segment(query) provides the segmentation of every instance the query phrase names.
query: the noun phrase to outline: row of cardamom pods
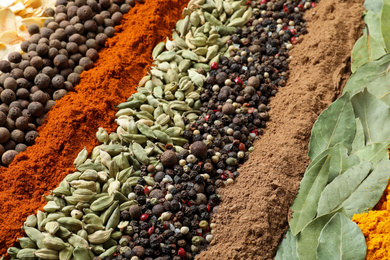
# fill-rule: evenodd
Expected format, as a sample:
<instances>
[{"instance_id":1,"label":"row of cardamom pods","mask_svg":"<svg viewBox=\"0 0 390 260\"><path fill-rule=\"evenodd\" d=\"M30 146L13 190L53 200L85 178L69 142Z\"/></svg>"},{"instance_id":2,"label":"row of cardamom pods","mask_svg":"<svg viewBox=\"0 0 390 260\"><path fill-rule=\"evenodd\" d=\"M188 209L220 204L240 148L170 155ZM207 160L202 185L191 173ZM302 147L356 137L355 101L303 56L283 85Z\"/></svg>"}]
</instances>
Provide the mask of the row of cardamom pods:
<instances>
[{"instance_id":1,"label":"row of cardamom pods","mask_svg":"<svg viewBox=\"0 0 390 260\"><path fill-rule=\"evenodd\" d=\"M65 177L58 187L43 197L47 202L42 211L28 217L25 222L23 228L27 236L18 239L21 248L10 247L7 251L11 259L29 260L34 259L60 259L91 260L96 256L103 257L113 255L121 244L123 235L133 235L132 228L128 221L120 221L120 212L138 204L132 195L141 175L141 166L155 165L156 170L164 170L157 156L163 153L167 144L173 145L176 152L180 152L183 145L189 142L182 135L188 124L197 120L201 113L198 109L202 106L200 95L204 92L203 85L211 64L219 61L220 55L228 55L226 42L238 26L242 26L252 14L252 10L244 5L246 1L220 0L192 0L183 11L183 19L178 21L171 40L159 43L154 49L152 54L155 66L150 69L147 75L140 81L138 91L125 102L116 106L119 110L116 115L117 131L109 134L101 127L95 135L102 144L95 147L90 155L85 148L80 152L74 162L77 171ZM155 182L150 173L144 178L147 187L151 189ZM149 201L153 204L159 203L153 198Z\"/></svg>"}]
</instances>

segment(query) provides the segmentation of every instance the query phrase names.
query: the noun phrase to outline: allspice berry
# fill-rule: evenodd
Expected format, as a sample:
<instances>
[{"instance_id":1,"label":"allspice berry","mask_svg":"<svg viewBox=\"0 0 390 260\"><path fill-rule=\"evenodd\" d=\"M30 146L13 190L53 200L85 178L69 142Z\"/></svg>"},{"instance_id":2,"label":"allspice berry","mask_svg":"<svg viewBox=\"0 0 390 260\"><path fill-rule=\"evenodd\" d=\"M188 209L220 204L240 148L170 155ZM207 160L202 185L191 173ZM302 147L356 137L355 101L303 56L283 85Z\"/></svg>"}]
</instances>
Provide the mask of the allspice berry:
<instances>
[{"instance_id":1,"label":"allspice berry","mask_svg":"<svg viewBox=\"0 0 390 260\"><path fill-rule=\"evenodd\" d=\"M25 136L26 143L31 145L33 144L35 139L38 135L38 132L37 132L33 130L28 132L27 132Z\"/></svg>"},{"instance_id":2,"label":"allspice berry","mask_svg":"<svg viewBox=\"0 0 390 260\"><path fill-rule=\"evenodd\" d=\"M202 158L206 156L207 152L207 145L202 141L196 141L190 146L190 150L193 155L198 158Z\"/></svg>"},{"instance_id":3,"label":"allspice berry","mask_svg":"<svg viewBox=\"0 0 390 260\"><path fill-rule=\"evenodd\" d=\"M8 129L4 127L0 127L0 143L5 143L10 137L10 133Z\"/></svg>"},{"instance_id":4,"label":"allspice berry","mask_svg":"<svg viewBox=\"0 0 390 260\"><path fill-rule=\"evenodd\" d=\"M0 61L0 71L4 73L7 73L11 71L12 69L10 62L5 60L1 60L3 61Z\"/></svg>"},{"instance_id":5,"label":"allspice berry","mask_svg":"<svg viewBox=\"0 0 390 260\"><path fill-rule=\"evenodd\" d=\"M18 152L14 150L10 150L8 151L7 151L2 155L1 160L3 164L3 165L8 166L13 160L18 153Z\"/></svg>"},{"instance_id":6,"label":"allspice berry","mask_svg":"<svg viewBox=\"0 0 390 260\"><path fill-rule=\"evenodd\" d=\"M25 138L25 136L24 132L18 129L16 129L12 131L10 136L11 140L12 140L16 143L23 143Z\"/></svg>"},{"instance_id":7,"label":"allspice berry","mask_svg":"<svg viewBox=\"0 0 390 260\"><path fill-rule=\"evenodd\" d=\"M4 84L4 88L7 89L11 89L12 91L16 91L17 87L17 83L15 79L13 77L9 77L5 79Z\"/></svg>"},{"instance_id":8,"label":"allspice berry","mask_svg":"<svg viewBox=\"0 0 390 260\"><path fill-rule=\"evenodd\" d=\"M164 167L173 167L177 162L177 156L175 152L171 150L167 150L161 154L160 160Z\"/></svg>"},{"instance_id":9,"label":"allspice berry","mask_svg":"<svg viewBox=\"0 0 390 260\"><path fill-rule=\"evenodd\" d=\"M15 125L17 129L23 130L27 128L29 123L28 117L22 116L18 117L15 121Z\"/></svg>"},{"instance_id":10,"label":"allspice berry","mask_svg":"<svg viewBox=\"0 0 390 260\"><path fill-rule=\"evenodd\" d=\"M51 81L49 76L45 74L41 73L37 75L34 80L35 85L39 87L41 89L47 89L45 88L49 87Z\"/></svg>"},{"instance_id":11,"label":"allspice berry","mask_svg":"<svg viewBox=\"0 0 390 260\"><path fill-rule=\"evenodd\" d=\"M138 219L140 217L141 213L141 208L137 205L133 205L129 208L129 212L132 219Z\"/></svg>"},{"instance_id":12,"label":"allspice berry","mask_svg":"<svg viewBox=\"0 0 390 260\"><path fill-rule=\"evenodd\" d=\"M60 69L66 68L68 65L68 59L65 55L61 54L60 54L56 56L55 57L53 61L54 65Z\"/></svg>"},{"instance_id":13,"label":"allspice berry","mask_svg":"<svg viewBox=\"0 0 390 260\"><path fill-rule=\"evenodd\" d=\"M80 19L82 21L86 21L92 18L94 14L92 10L89 6L83 5L85 6L79 7L77 11L77 15Z\"/></svg>"},{"instance_id":14,"label":"allspice berry","mask_svg":"<svg viewBox=\"0 0 390 260\"><path fill-rule=\"evenodd\" d=\"M30 115L36 116L36 117L41 115L43 111L44 107L43 106L40 102L34 102L36 101L32 102L28 105L28 111L32 114Z\"/></svg>"},{"instance_id":15,"label":"allspice berry","mask_svg":"<svg viewBox=\"0 0 390 260\"><path fill-rule=\"evenodd\" d=\"M259 78L258 78L255 76L251 76L248 80L248 86L253 86L251 87L258 88L260 86L260 82Z\"/></svg>"},{"instance_id":16,"label":"allspice berry","mask_svg":"<svg viewBox=\"0 0 390 260\"><path fill-rule=\"evenodd\" d=\"M10 62L15 63L19 63L22 59L22 55L18 52L11 52L8 56L9 63Z\"/></svg>"},{"instance_id":17,"label":"allspice berry","mask_svg":"<svg viewBox=\"0 0 390 260\"><path fill-rule=\"evenodd\" d=\"M16 100L16 96L14 92L10 89L6 89L2 91L0 95L1 101L6 104L10 104L12 102Z\"/></svg>"},{"instance_id":18,"label":"allspice berry","mask_svg":"<svg viewBox=\"0 0 390 260\"><path fill-rule=\"evenodd\" d=\"M225 103L222 107L222 112L223 114L230 115L234 113L235 111L235 110L234 106L230 103Z\"/></svg>"}]
</instances>

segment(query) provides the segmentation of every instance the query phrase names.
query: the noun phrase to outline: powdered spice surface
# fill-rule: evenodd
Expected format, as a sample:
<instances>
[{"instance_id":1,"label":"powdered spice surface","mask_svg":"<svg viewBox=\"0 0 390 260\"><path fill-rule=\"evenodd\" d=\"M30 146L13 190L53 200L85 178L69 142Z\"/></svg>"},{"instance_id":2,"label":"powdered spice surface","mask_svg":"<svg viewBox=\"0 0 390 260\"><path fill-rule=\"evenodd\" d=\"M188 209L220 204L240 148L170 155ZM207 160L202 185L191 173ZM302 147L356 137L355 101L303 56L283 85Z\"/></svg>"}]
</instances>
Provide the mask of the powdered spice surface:
<instances>
[{"instance_id":1,"label":"powdered spice surface","mask_svg":"<svg viewBox=\"0 0 390 260\"><path fill-rule=\"evenodd\" d=\"M172 34L171 30L181 15L182 10L189 2L185 0L149 0L142 4L138 4L125 15L121 24L116 28L117 34L107 42L106 48L99 52L99 58L94 68L81 74L81 81L74 92L70 93L59 101L48 114L47 122L38 129L39 135L35 144L19 155L8 168L0 168L0 255L4 254L7 248L13 244L16 238L23 236L21 226L28 215L34 213L45 204L42 195L57 186L66 175L74 171L73 162L80 150L85 146L89 152L97 145L95 134L99 126L111 131L115 130L116 126L114 122L116 110L115 106L124 101L133 93L140 79L146 74L146 70L152 63L151 51L156 44Z\"/></svg>"},{"instance_id":2,"label":"powdered spice surface","mask_svg":"<svg viewBox=\"0 0 390 260\"><path fill-rule=\"evenodd\" d=\"M307 155L311 129L319 114L333 102L340 94L350 74L350 55L354 44L362 32L362 24L363 0L322 0L316 7L305 14L309 34L303 36L303 41L290 52L293 58L290 64L290 76L287 86L281 89L275 98L271 99L270 121L263 135L254 145L255 149L248 160L240 169L241 174L234 185L220 189L223 199L218 212L213 218L217 225L211 247L199 255L196 259L273 259L279 244L288 227L289 208L297 194L299 183L309 162Z\"/></svg>"}]
</instances>

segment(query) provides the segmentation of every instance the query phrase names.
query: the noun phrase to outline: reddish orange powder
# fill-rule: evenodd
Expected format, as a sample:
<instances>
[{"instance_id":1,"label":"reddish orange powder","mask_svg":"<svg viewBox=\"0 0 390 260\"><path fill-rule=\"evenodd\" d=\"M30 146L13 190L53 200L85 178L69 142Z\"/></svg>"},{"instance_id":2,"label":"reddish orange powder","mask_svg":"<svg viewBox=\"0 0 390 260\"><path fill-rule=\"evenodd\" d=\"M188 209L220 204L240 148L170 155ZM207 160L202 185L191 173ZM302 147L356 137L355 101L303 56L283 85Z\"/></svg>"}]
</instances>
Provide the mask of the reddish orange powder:
<instances>
[{"instance_id":1,"label":"reddish orange powder","mask_svg":"<svg viewBox=\"0 0 390 260\"><path fill-rule=\"evenodd\" d=\"M75 88L75 92L70 93L59 101L48 114L47 122L39 129L39 135L35 144L19 155L9 167L0 169L0 255L5 253L8 247L13 245L16 238L24 236L21 227L25 219L29 214L33 214L45 204L42 194L56 187L66 175L74 171L73 162L80 150L86 145L89 153L97 143L95 134L99 126L111 131L115 130L114 117L116 110L115 105L125 101L134 91L139 81L146 73L146 68L152 64L151 51L156 44L172 34L171 30L174 26L177 20L181 18L181 12L188 0L148 0L143 4L138 4L125 15L121 25L115 27L118 33L105 44L110 48L103 49L99 54L99 58L94 68L81 74L81 83Z\"/></svg>"}]
</instances>

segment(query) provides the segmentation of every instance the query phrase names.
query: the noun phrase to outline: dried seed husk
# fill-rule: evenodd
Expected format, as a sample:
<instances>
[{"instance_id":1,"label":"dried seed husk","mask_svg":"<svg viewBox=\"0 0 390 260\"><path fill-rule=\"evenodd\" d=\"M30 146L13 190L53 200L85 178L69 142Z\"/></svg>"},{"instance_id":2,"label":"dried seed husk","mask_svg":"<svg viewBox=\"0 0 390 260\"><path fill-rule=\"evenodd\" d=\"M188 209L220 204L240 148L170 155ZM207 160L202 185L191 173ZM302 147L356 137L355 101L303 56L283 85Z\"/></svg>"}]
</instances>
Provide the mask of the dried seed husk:
<instances>
[{"instance_id":1,"label":"dried seed husk","mask_svg":"<svg viewBox=\"0 0 390 260\"><path fill-rule=\"evenodd\" d=\"M60 226L58 222L56 221L51 221L47 223L46 222L45 228L46 232L47 232L52 235L53 235L59 230Z\"/></svg>"},{"instance_id":2,"label":"dried seed husk","mask_svg":"<svg viewBox=\"0 0 390 260\"><path fill-rule=\"evenodd\" d=\"M139 170L141 168L141 164L140 163L136 158L133 152L131 152L129 156L129 161L131 165L132 165L134 170Z\"/></svg>"},{"instance_id":3,"label":"dried seed husk","mask_svg":"<svg viewBox=\"0 0 390 260\"><path fill-rule=\"evenodd\" d=\"M133 172L133 166L130 167L119 172L116 179L119 181L119 186L118 186L116 181L114 181L115 183L113 187L118 187L117 191L118 189L119 191L120 184L122 184L130 177ZM111 186L112 182L110 185Z\"/></svg>"},{"instance_id":4,"label":"dried seed husk","mask_svg":"<svg viewBox=\"0 0 390 260\"><path fill-rule=\"evenodd\" d=\"M203 13L206 20L208 22L213 26L222 25L222 22L220 21L211 14L207 12L205 12Z\"/></svg>"},{"instance_id":5,"label":"dried seed husk","mask_svg":"<svg viewBox=\"0 0 390 260\"><path fill-rule=\"evenodd\" d=\"M57 236L65 240L66 239L68 239L72 234L69 230L64 227L60 226L58 230L55 234Z\"/></svg>"},{"instance_id":6,"label":"dried seed husk","mask_svg":"<svg viewBox=\"0 0 390 260\"><path fill-rule=\"evenodd\" d=\"M119 203L118 201L114 201L100 216L99 218L101 219L103 225L105 225L107 221L116 207L120 204Z\"/></svg>"},{"instance_id":7,"label":"dried seed husk","mask_svg":"<svg viewBox=\"0 0 390 260\"><path fill-rule=\"evenodd\" d=\"M128 201L128 198L120 191L115 191L113 192L114 198L115 200L119 201L120 205L121 204Z\"/></svg>"},{"instance_id":8,"label":"dried seed husk","mask_svg":"<svg viewBox=\"0 0 390 260\"><path fill-rule=\"evenodd\" d=\"M116 180L112 182L111 182L108 188L108 190L107 190L109 195L112 195L113 192L119 190L121 185L121 182L117 180Z\"/></svg>"},{"instance_id":9,"label":"dried seed husk","mask_svg":"<svg viewBox=\"0 0 390 260\"><path fill-rule=\"evenodd\" d=\"M17 252L16 256L18 259L25 260L35 260L36 258L34 253L36 252L36 249L28 248L24 249L22 249ZM10 251L11 253L12 255L12 251ZM16 251L15 249L14 251Z\"/></svg>"},{"instance_id":10,"label":"dried seed husk","mask_svg":"<svg viewBox=\"0 0 390 260\"><path fill-rule=\"evenodd\" d=\"M168 84L167 83L164 87L164 93L171 92L172 92L172 93L176 91L178 87L178 83L175 81L173 82L172 82ZM177 73L176 74L177 76Z\"/></svg>"},{"instance_id":11,"label":"dried seed husk","mask_svg":"<svg viewBox=\"0 0 390 260\"><path fill-rule=\"evenodd\" d=\"M136 109L140 107L140 105L144 102L142 102L138 100L132 100L130 101L124 102L118 105L117 106L118 110L121 110L127 108Z\"/></svg>"},{"instance_id":12,"label":"dried seed husk","mask_svg":"<svg viewBox=\"0 0 390 260\"><path fill-rule=\"evenodd\" d=\"M78 167L77 168L79 171L84 172L88 170L100 171L103 170L102 164L100 163L96 163L90 162L86 163L86 162L84 163ZM81 179L81 176L80 177Z\"/></svg>"},{"instance_id":13,"label":"dried seed husk","mask_svg":"<svg viewBox=\"0 0 390 260\"><path fill-rule=\"evenodd\" d=\"M37 249L37 245L36 244L31 238L27 237L23 237L21 238L17 238L17 240L19 243L22 249L30 248L33 249Z\"/></svg>"},{"instance_id":14,"label":"dried seed husk","mask_svg":"<svg viewBox=\"0 0 390 260\"><path fill-rule=\"evenodd\" d=\"M88 150L87 152L86 147L84 147L79 153L75 160L74 159L74 164L76 168L82 164L83 163L84 163L88 156Z\"/></svg>"},{"instance_id":15,"label":"dried seed husk","mask_svg":"<svg viewBox=\"0 0 390 260\"><path fill-rule=\"evenodd\" d=\"M153 133L153 132L150 128L150 127L142 123L137 123L137 125L136 126L139 131L147 137L153 139L157 138L156 137Z\"/></svg>"},{"instance_id":16,"label":"dried seed husk","mask_svg":"<svg viewBox=\"0 0 390 260\"><path fill-rule=\"evenodd\" d=\"M120 220L120 214L119 205L112 213L109 219L108 220L105 228L107 232L108 231L111 230L111 231L119 224ZM99 243L103 243L107 241L102 241ZM96 241L94 242L90 241L91 243L95 243ZM107 239L108 240L109 236ZM110 233L111 235L111 232Z\"/></svg>"},{"instance_id":17,"label":"dried seed husk","mask_svg":"<svg viewBox=\"0 0 390 260\"><path fill-rule=\"evenodd\" d=\"M71 259L74 247L68 244L66 244L66 245L59 253L59 259L62 260L67 260Z\"/></svg>"},{"instance_id":18,"label":"dried seed husk","mask_svg":"<svg viewBox=\"0 0 390 260\"><path fill-rule=\"evenodd\" d=\"M121 193L125 196L127 197L129 193L131 193L133 190L131 186L127 183L127 182L123 184L121 188Z\"/></svg>"},{"instance_id":19,"label":"dried seed husk","mask_svg":"<svg viewBox=\"0 0 390 260\"><path fill-rule=\"evenodd\" d=\"M246 20L244 21L248 21L248 19L252 17L252 7L249 7L245 12L242 17L244 19Z\"/></svg>"},{"instance_id":20,"label":"dried seed husk","mask_svg":"<svg viewBox=\"0 0 390 260\"><path fill-rule=\"evenodd\" d=\"M101 197L93 202L92 203L90 206L90 209L97 212L100 211L101 211L107 208L112 204L113 200L113 196L106 195L102 197Z\"/></svg>"},{"instance_id":21,"label":"dried seed husk","mask_svg":"<svg viewBox=\"0 0 390 260\"><path fill-rule=\"evenodd\" d=\"M119 208L120 211L127 210L132 206L134 205L138 205L138 202L135 200L132 200L128 201L124 203L121 204Z\"/></svg>"},{"instance_id":22,"label":"dried seed husk","mask_svg":"<svg viewBox=\"0 0 390 260\"><path fill-rule=\"evenodd\" d=\"M64 227L70 231L75 232L76 232L81 229L82 229L82 225L83 226L81 221L77 219L70 217L62 217L58 219L57 218L57 223L58 222L60 226Z\"/></svg>"},{"instance_id":23,"label":"dried seed husk","mask_svg":"<svg viewBox=\"0 0 390 260\"><path fill-rule=\"evenodd\" d=\"M43 243L44 247L50 249L58 251L62 250L66 246L65 242L61 239L57 237L46 237L43 239Z\"/></svg>"},{"instance_id":24,"label":"dried seed husk","mask_svg":"<svg viewBox=\"0 0 390 260\"><path fill-rule=\"evenodd\" d=\"M58 187L52 191L54 195L59 196L67 196L71 195L70 189L66 188L62 186L60 186Z\"/></svg>"},{"instance_id":25,"label":"dried seed husk","mask_svg":"<svg viewBox=\"0 0 390 260\"><path fill-rule=\"evenodd\" d=\"M134 110L130 108L123 108L125 109L121 109L114 115L117 117L119 117L123 115L132 116L134 114Z\"/></svg>"},{"instance_id":26,"label":"dried seed husk","mask_svg":"<svg viewBox=\"0 0 390 260\"><path fill-rule=\"evenodd\" d=\"M74 180L69 183L73 188L78 189L87 189L94 192L96 189L95 181L79 180Z\"/></svg>"},{"instance_id":27,"label":"dried seed husk","mask_svg":"<svg viewBox=\"0 0 390 260\"><path fill-rule=\"evenodd\" d=\"M124 140L128 143L130 143L134 141L138 143L147 143L145 142L149 139L144 135L136 134L127 134L122 136Z\"/></svg>"},{"instance_id":28,"label":"dried seed husk","mask_svg":"<svg viewBox=\"0 0 390 260\"><path fill-rule=\"evenodd\" d=\"M104 257L113 255L116 251L118 246L117 245L113 245L115 246L112 246L109 248L103 253L99 255L100 258L104 258Z\"/></svg>"},{"instance_id":29,"label":"dried seed husk","mask_svg":"<svg viewBox=\"0 0 390 260\"><path fill-rule=\"evenodd\" d=\"M89 250L86 249L88 248L78 246L77 248L76 245L73 251L73 259L76 260L92 260L91 256L90 258Z\"/></svg>"},{"instance_id":30,"label":"dried seed husk","mask_svg":"<svg viewBox=\"0 0 390 260\"><path fill-rule=\"evenodd\" d=\"M103 230L105 228L101 225L93 224L88 224L86 225L85 225L84 229L86 230L88 234L90 234L94 233L94 232L99 230Z\"/></svg>"},{"instance_id":31,"label":"dried seed husk","mask_svg":"<svg viewBox=\"0 0 390 260\"><path fill-rule=\"evenodd\" d=\"M127 148L121 145L117 144L112 144L108 145L102 145L98 146L100 150L107 152L110 156L115 156L123 152L127 151Z\"/></svg>"},{"instance_id":32,"label":"dried seed husk","mask_svg":"<svg viewBox=\"0 0 390 260\"><path fill-rule=\"evenodd\" d=\"M106 251L104 250L106 249L104 249L102 244L97 245L93 244L91 244L91 249L94 254L101 254Z\"/></svg>"},{"instance_id":33,"label":"dried seed husk","mask_svg":"<svg viewBox=\"0 0 390 260\"><path fill-rule=\"evenodd\" d=\"M88 248L89 246L89 244L87 240L86 240L82 237L75 234L73 234L68 238L68 242L74 247L83 247Z\"/></svg>"},{"instance_id":34,"label":"dried seed husk","mask_svg":"<svg viewBox=\"0 0 390 260\"><path fill-rule=\"evenodd\" d=\"M132 186L136 186L138 182L139 178L138 176L134 176L129 178L128 178L126 182L130 185Z\"/></svg>"},{"instance_id":35,"label":"dried seed husk","mask_svg":"<svg viewBox=\"0 0 390 260\"><path fill-rule=\"evenodd\" d=\"M158 130L154 130L153 132L159 141L164 143L167 144L169 143L172 144L172 140L171 139L167 134L163 132Z\"/></svg>"},{"instance_id":36,"label":"dried seed husk","mask_svg":"<svg viewBox=\"0 0 390 260\"><path fill-rule=\"evenodd\" d=\"M134 152L134 154L136 158L141 164L148 165L149 163L149 159L145 151L139 143L133 142L132 144L132 148ZM153 131L154 135L158 138L158 137L155 133L155 131Z\"/></svg>"},{"instance_id":37,"label":"dried seed husk","mask_svg":"<svg viewBox=\"0 0 390 260\"><path fill-rule=\"evenodd\" d=\"M54 201L50 201L42 208L47 212L57 212L55 211L60 210L61 207L57 205Z\"/></svg>"},{"instance_id":38,"label":"dried seed husk","mask_svg":"<svg viewBox=\"0 0 390 260\"><path fill-rule=\"evenodd\" d=\"M198 26L200 23L200 18L198 13L196 12L191 12L190 17L190 21L193 26L198 27Z\"/></svg>"},{"instance_id":39,"label":"dried seed husk","mask_svg":"<svg viewBox=\"0 0 390 260\"><path fill-rule=\"evenodd\" d=\"M172 101L169 106L170 108L174 110L185 111L192 111L193 109L184 102L182 101Z\"/></svg>"},{"instance_id":40,"label":"dried seed husk","mask_svg":"<svg viewBox=\"0 0 390 260\"><path fill-rule=\"evenodd\" d=\"M185 72L190 68L192 64L191 60L187 59L182 60L179 64L179 71L181 72Z\"/></svg>"},{"instance_id":41,"label":"dried seed husk","mask_svg":"<svg viewBox=\"0 0 390 260\"><path fill-rule=\"evenodd\" d=\"M180 127L170 127L164 132L167 134L171 137L178 137L183 134L183 129Z\"/></svg>"},{"instance_id":42,"label":"dried seed husk","mask_svg":"<svg viewBox=\"0 0 390 260\"><path fill-rule=\"evenodd\" d=\"M196 37L194 38L190 38L188 39L190 43L197 47L204 47L206 44L207 38L203 37Z\"/></svg>"},{"instance_id":43,"label":"dried seed husk","mask_svg":"<svg viewBox=\"0 0 390 260\"><path fill-rule=\"evenodd\" d=\"M179 24L179 32L181 36L182 37L187 34L188 31L191 25L189 17L190 16L186 16Z\"/></svg>"},{"instance_id":44,"label":"dried seed husk","mask_svg":"<svg viewBox=\"0 0 390 260\"><path fill-rule=\"evenodd\" d=\"M105 242L110 239L111 234L113 230L111 227L110 229L106 230L99 230L94 233L90 235L88 235L88 241L94 244L101 244Z\"/></svg>"},{"instance_id":45,"label":"dried seed husk","mask_svg":"<svg viewBox=\"0 0 390 260\"><path fill-rule=\"evenodd\" d=\"M32 214L33 215L30 215L27 217L25 223L24 221L24 226L29 227L36 227L37 223L37 219L36 215Z\"/></svg>"},{"instance_id":46,"label":"dried seed husk","mask_svg":"<svg viewBox=\"0 0 390 260\"><path fill-rule=\"evenodd\" d=\"M185 59L187 59L197 62L199 61L198 54L197 56L194 52L187 50L182 50L182 52L181 56Z\"/></svg>"},{"instance_id":47,"label":"dried seed husk","mask_svg":"<svg viewBox=\"0 0 390 260\"><path fill-rule=\"evenodd\" d=\"M68 174L65 178L66 181L71 182L71 181L79 179L79 177L80 177L82 173L80 172L75 172L71 174Z\"/></svg>"},{"instance_id":48,"label":"dried seed husk","mask_svg":"<svg viewBox=\"0 0 390 260\"><path fill-rule=\"evenodd\" d=\"M152 186L155 184L155 181L153 177L147 176L145 176L143 177L147 185Z\"/></svg>"},{"instance_id":49,"label":"dried seed husk","mask_svg":"<svg viewBox=\"0 0 390 260\"><path fill-rule=\"evenodd\" d=\"M165 48L165 43L163 42L161 42L157 44L154 48L152 52L152 56L154 60L156 60L159 54L160 55L162 53Z\"/></svg>"},{"instance_id":50,"label":"dried seed husk","mask_svg":"<svg viewBox=\"0 0 390 260\"><path fill-rule=\"evenodd\" d=\"M156 60L160 62L168 61L166 62L168 62L174 59L176 55L176 52L174 51L165 51L163 52L159 55L157 56Z\"/></svg>"},{"instance_id":51,"label":"dried seed husk","mask_svg":"<svg viewBox=\"0 0 390 260\"><path fill-rule=\"evenodd\" d=\"M31 227L23 227L24 230L28 237L32 239L34 242L38 243L38 242L43 240L44 236L38 229Z\"/></svg>"},{"instance_id":52,"label":"dried seed husk","mask_svg":"<svg viewBox=\"0 0 390 260\"><path fill-rule=\"evenodd\" d=\"M97 171L92 169L86 169L81 175L79 178L79 179L89 181L96 181L98 177Z\"/></svg>"}]
</instances>

